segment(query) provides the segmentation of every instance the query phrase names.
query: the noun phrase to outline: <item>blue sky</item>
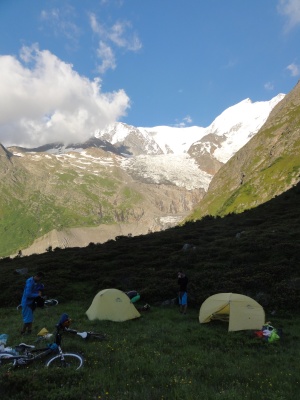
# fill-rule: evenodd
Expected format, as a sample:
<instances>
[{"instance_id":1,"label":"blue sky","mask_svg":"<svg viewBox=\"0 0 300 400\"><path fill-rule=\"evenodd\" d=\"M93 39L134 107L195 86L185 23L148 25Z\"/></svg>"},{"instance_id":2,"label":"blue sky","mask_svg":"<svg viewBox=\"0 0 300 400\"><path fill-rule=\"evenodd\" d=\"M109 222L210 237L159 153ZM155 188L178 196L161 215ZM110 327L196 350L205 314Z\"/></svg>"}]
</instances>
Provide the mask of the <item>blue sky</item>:
<instances>
[{"instance_id":1,"label":"blue sky","mask_svg":"<svg viewBox=\"0 0 300 400\"><path fill-rule=\"evenodd\" d=\"M138 127L151 127L160 125L177 126L198 126L207 127L225 109L249 97L253 101L267 101L279 93L288 93L300 78L300 0L90 0L0 0L0 142L5 145L14 144L24 145L45 143L59 138L68 141L87 139L93 131L118 120Z\"/></svg>"}]
</instances>

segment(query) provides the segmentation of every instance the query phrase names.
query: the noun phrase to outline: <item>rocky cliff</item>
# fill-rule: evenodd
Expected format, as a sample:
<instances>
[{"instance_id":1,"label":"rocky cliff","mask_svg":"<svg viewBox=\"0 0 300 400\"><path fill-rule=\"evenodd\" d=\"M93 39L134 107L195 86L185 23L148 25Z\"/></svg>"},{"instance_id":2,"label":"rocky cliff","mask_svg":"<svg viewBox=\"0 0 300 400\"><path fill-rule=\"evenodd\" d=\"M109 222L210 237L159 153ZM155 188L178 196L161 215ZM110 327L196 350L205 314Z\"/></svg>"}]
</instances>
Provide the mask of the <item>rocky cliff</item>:
<instances>
[{"instance_id":1,"label":"rocky cliff","mask_svg":"<svg viewBox=\"0 0 300 400\"><path fill-rule=\"evenodd\" d=\"M228 161L215 175L210 183L208 191L190 218L197 219L205 215L223 215L233 212L240 212L265 202L289 189L300 180L300 81L294 89L279 103L274 107L267 120L257 134Z\"/></svg>"}]
</instances>

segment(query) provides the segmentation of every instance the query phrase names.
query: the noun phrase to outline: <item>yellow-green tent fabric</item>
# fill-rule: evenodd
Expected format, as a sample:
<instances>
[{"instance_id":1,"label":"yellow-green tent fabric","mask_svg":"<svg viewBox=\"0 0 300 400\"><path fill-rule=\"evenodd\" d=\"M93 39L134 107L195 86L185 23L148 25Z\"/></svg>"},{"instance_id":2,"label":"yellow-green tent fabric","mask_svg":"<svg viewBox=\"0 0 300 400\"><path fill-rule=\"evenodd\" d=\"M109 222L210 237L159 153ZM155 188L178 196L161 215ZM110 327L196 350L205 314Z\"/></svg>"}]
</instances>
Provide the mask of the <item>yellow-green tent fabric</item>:
<instances>
[{"instance_id":1,"label":"yellow-green tent fabric","mask_svg":"<svg viewBox=\"0 0 300 400\"><path fill-rule=\"evenodd\" d=\"M261 329L265 321L265 313L263 307L257 302L248 296L232 293L221 293L208 297L203 303L200 308L199 317L199 323L207 323L214 319L221 319L229 321L228 331L233 331L257 329Z\"/></svg>"},{"instance_id":2,"label":"yellow-green tent fabric","mask_svg":"<svg viewBox=\"0 0 300 400\"><path fill-rule=\"evenodd\" d=\"M86 312L89 320L106 320L118 322L122 322L128 320L140 317L140 314L135 307L130 301L129 297L123 292L117 289L104 289L97 294L94 298L89 308Z\"/></svg>"}]
</instances>

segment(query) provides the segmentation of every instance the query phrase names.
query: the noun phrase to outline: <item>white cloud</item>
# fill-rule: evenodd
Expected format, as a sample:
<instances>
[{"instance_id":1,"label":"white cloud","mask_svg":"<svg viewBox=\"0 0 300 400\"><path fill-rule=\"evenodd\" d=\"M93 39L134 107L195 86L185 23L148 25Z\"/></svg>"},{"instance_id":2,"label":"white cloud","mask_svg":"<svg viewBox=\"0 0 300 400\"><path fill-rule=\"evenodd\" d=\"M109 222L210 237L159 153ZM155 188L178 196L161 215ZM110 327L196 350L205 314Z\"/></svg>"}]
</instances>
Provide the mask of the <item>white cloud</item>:
<instances>
[{"instance_id":1,"label":"white cloud","mask_svg":"<svg viewBox=\"0 0 300 400\"><path fill-rule=\"evenodd\" d=\"M182 121L176 123L175 126L177 127L181 127L181 128L191 124L193 122L191 117L188 115L182 119Z\"/></svg>"},{"instance_id":2,"label":"white cloud","mask_svg":"<svg viewBox=\"0 0 300 400\"><path fill-rule=\"evenodd\" d=\"M127 50L133 51L137 51L141 49L142 45L136 33L134 33L131 35L127 35L127 30L132 28L131 27L131 23L127 21L122 21L124 22L118 22L113 25L108 33L108 37L113 43L119 47L125 48Z\"/></svg>"},{"instance_id":3,"label":"white cloud","mask_svg":"<svg viewBox=\"0 0 300 400\"><path fill-rule=\"evenodd\" d=\"M104 42L100 41L98 50L97 51L97 55L102 61L101 65L97 66L97 71L101 74L105 73L107 69L115 69L116 67L116 63L114 54L111 48L107 45Z\"/></svg>"},{"instance_id":4,"label":"white cloud","mask_svg":"<svg viewBox=\"0 0 300 400\"><path fill-rule=\"evenodd\" d=\"M95 14L91 13L89 17L91 29L100 37L100 46L97 52L98 57L101 59L101 65L96 69L102 73L104 73L107 69L116 67L115 52L118 49L122 49L135 52L141 49L142 44L136 33L132 32L132 27L130 21L119 21L115 23L110 27L106 27L98 21Z\"/></svg>"},{"instance_id":5,"label":"white cloud","mask_svg":"<svg viewBox=\"0 0 300 400\"><path fill-rule=\"evenodd\" d=\"M64 8L60 9L57 8L49 10L42 10L40 16L42 23L41 29L45 29L45 23L47 31L50 28L53 33L57 36L63 35L69 39L76 41L80 35L81 31L80 29L73 20L76 18L76 14L74 8L68 5L65 5Z\"/></svg>"},{"instance_id":6,"label":"white cloud","mask_svg":"<svg viewBox=\"0 0 300 400\"><path fill-rule=\"evenodd\" d=\"M296 63L292 63L285 68L290 71L292 77L294 77L300 75L300 66L295 64Z\"/></svg>"},{"instance_id":7,"label":"white cloud","mask_svg":"<svg viewBox=\"0 0 300 400\"><path fill-rule=\"evenodd\" d=\"M91 13L90 13L89 17L90 23L90 25L94 33L98 33L96 34L105 36L105 30L103 26L98 22L95 14Z\"/></svg>"},{"instance_id":8,"label":"white cloud","mask_svg":"<svg viewBox=\"0 0 300 400\"><path fill-rule=\"evenodd\" d=\"M286 29L288 31L293 28L297 25L300 24L300 1L298 0L279 0L277 7L278 12L283 15L287 18Z\"/></svg>"},{"instance_id":9,"label":"white cloud","mask_svg":"<svg viewBox=\"0 0 300 400\"><path fill-rule=\"evenodd\" d=\"M264 88L269 91L270 89L270 91L274 89L274 86L272 82L267 82L264 84Z\"/></svg>"},{"instance_id":10,"label":"white cloud","mask_svg":"<svg viewBox=\"0 0 300 400\"><path fill-rule=\"evenodd\" d=\"M51 142L60 141L67 143L84 141L88 139L96 129L102 129L108 124L116 122L120 117L124 116L129 105L129 98L123 90L111 93L101 93L101 82L98 77L92 81L74 71L72 65L65 63L48 51L40 51L37 45L28 48L24 47L21 52L19 60L12 56L0 56L0 101L1 105L0 112L0 143L6 146L8 145L35 146Z\"/></svg>"}]
</instances>

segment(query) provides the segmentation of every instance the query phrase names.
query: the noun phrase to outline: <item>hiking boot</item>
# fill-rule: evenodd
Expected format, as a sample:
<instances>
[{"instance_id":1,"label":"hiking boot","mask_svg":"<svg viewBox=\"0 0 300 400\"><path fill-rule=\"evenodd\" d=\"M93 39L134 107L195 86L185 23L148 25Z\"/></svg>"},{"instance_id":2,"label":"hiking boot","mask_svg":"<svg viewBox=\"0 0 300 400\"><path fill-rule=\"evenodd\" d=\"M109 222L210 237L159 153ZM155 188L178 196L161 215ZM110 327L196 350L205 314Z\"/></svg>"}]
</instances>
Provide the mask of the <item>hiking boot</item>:
<instances>
[{"instance_id":1,"label":"hiking boot","mask_svg":"<svg viewBox=\"0 0 300 400\"><path fill-rule=\"evenodd\" d=\"M25 323L21 331L21 335L30 334L31 334L32 330L32 323Z\"/></svg>"},{"instance_id":2,"label":"hiking boot","mask_svg":"<svg viewBox=\"0 0 300 400\"><path fill-rule=\"evenodd\" d=\"M32 330L32 323L29 323L27 324L28 334L31 334Z\"/></svg>"}]
</instances>

